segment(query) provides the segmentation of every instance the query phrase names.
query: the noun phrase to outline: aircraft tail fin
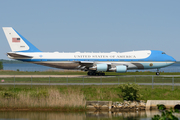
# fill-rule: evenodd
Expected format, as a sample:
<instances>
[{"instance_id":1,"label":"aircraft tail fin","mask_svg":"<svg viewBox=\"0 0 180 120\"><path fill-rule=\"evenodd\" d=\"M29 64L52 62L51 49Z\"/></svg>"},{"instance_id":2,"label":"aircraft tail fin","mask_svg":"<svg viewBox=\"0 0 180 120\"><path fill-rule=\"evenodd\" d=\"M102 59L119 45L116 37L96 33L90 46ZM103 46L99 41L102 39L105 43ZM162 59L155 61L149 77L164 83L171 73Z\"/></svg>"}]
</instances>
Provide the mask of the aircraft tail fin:
<instances>
[{"instance_id":1,"label":"aircraft tail fin","mask_svg":"<svg viewBox=\"0 0 180 120\"><path fill-rule=\"evenodd\" d=\"M11 27L3 27L3 30L10 46L11 50L14 52L42 52L32 44L25 38L21 35L14 29Z\"/></svg>"}]
</instances>

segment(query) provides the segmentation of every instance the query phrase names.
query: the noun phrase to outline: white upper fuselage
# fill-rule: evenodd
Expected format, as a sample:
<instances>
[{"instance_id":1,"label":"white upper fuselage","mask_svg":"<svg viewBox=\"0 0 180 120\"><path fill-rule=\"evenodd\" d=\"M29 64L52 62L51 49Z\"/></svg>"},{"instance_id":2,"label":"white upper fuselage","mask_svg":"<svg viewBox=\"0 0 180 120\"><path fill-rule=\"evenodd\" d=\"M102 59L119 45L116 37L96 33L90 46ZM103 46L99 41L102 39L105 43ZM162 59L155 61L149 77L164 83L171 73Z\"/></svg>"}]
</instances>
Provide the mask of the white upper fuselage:
<instances>
[{"instance_id":1,"label":"white upper fuselage","mask_svg":"<svg viewBox=\"0 0 180 120\"><path fill-rule=\"evenodd\" d=\"M78 59L76 60L81 59L89 60L94 59L144 59L150 56L151 55L151 51L149 50L145 50L147 51L140 51L124 52L120 53L120 52L101 53L102 52L97 53L89 52L80 53L82 52L69 53L59 52L15 52L22 55L33 56L32 60L33 59L75 59L73 60Z\"/></svg>"}]
</instances>

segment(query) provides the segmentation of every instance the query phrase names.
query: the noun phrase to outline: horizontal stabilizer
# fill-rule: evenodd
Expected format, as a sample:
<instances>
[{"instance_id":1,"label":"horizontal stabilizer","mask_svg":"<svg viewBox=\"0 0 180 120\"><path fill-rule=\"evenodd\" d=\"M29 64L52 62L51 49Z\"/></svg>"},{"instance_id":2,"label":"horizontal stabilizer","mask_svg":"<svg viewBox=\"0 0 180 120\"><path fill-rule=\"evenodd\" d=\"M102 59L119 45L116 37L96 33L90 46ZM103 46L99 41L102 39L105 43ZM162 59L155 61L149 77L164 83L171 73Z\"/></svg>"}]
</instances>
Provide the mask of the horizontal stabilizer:
<instances>
[{"instance_id":1,"label":"horizontal stabilizer","mask_svg":"<svg viewBox=\"0 0 180 120\"><path fill-rule=\"evenodd\" d=\"M9 57L20 58L34 58L31 56L22 55L15 53L7 53L7 55L11 56Z\"/></svg>"}]
</instances>

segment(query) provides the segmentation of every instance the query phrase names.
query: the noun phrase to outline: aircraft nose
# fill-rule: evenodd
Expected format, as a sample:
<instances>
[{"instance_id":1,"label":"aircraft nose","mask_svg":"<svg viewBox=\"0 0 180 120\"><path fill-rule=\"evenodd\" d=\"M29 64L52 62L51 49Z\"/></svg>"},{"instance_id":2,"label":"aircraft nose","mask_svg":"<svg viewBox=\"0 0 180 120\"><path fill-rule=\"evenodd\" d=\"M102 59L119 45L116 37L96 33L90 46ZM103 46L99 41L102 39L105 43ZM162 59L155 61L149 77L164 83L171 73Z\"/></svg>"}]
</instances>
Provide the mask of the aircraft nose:
<instances>
[{"instance_id":1,"label":"aircraft nose","mask_svg":"<svg viewBox=\"0 0 180 120\"><path fill-rule=\"evenodd\" d=\"M173 57L169 56L169 60L173 62L177 62L176 61Z\"/></svg>"}]
</instances>

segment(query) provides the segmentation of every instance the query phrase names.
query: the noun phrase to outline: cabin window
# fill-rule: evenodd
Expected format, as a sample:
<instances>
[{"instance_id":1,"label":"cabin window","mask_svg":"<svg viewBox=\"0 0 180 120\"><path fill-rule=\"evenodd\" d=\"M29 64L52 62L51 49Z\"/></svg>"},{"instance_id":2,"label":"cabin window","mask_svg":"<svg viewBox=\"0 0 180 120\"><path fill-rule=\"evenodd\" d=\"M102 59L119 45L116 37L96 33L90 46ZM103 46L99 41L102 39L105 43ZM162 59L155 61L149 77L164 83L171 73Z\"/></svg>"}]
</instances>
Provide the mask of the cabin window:
<instances>
[{"instance_id":1,"label":"cabin window","mask_svg":"<svg viewBox=\"0 0 180 120\"><path fill-rule=\"evenodd\" d=\"M162 54L167 54L164 52L162 52Z\"/></svg>"}]
</instances>

